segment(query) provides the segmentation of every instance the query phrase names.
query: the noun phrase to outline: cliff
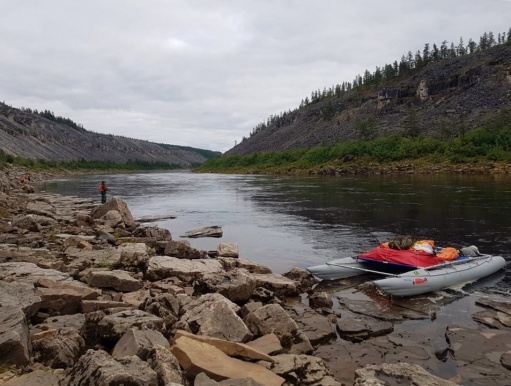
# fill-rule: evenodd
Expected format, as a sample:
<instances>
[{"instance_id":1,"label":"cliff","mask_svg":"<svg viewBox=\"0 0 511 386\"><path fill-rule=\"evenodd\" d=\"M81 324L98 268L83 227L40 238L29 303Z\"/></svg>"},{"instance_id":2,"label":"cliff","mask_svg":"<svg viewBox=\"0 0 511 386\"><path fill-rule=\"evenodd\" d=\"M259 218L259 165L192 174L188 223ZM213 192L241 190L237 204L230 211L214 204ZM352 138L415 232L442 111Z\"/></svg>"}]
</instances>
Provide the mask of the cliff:
<instances>
[{"instance_id":1,"label":"cliff","mask_svg":"<svg viewBox=\"0 0 511 386\"><path fill-rule=\"evenodd\" d=\"M369 139L394 134L413 137L424 134L439 138L450 138L458 136L470 129L483 125L494 117L500 110L511 106L511 45L500 45L486 50L436 62L432 62L413 75L397 77L377 86L365 85L357 87L338 96L327 97L296 109L263 129L253 133L236 146L225 153L226 155L247 154L264 151L268 152L312 147L351 140Z\"/></svg>"},{"instance_id":2,"label":"cliff","mask_svg":"<svg viewBox=\"0 0 511 386\"><path fill-rule=\"evenodd\" d=\"M146 141L111 135L101 134L89 131L82 128L75 128L62 124L58 124L39 115L26 112L0 102L0 149L7 154L18 157L51 161L70 161L83 159L89 161L95 160L119 163L124 163L129 160L135 160L151 162L164 162L184 166L201 163L215 154L214 152L198 149L153 143Z\"/></svg>"}]
</instances>

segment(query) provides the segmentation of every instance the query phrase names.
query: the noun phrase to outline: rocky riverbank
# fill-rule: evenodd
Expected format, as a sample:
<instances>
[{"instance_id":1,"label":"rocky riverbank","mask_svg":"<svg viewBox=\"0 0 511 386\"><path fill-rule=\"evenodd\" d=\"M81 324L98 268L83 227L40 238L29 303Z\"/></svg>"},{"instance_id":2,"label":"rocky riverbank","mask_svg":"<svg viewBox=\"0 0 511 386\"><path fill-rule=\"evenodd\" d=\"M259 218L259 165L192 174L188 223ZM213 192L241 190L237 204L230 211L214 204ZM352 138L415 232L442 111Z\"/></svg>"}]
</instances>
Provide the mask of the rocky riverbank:
<instances>
[{"instance_id":1,"label":"rocky riverbank","mask_svg":"<svg viewBox=\"0 0 511 386\"><path fill-rule=\"evenodd\" d=\"M283 275L274 274L267 267L242 259L235 245L220 244L214 254L198 250L186 241L173 240L170 231L136 221L121 198L115 197L102 206L88 199L36 193L30 183L21 184L16 173L0 173L0 385L145 385L387 385L402 384L433 385L507 385L511 376L511 299L507 293L481 292L464 297L462 311L446 304L454 298L389 299L368 285L354 281L318 284L306 271L296 268ZM448 308L463 313L461 324L451 324L444 314ZM433 335L441 327L443 335Z\"/></svg>"}]
</instances>

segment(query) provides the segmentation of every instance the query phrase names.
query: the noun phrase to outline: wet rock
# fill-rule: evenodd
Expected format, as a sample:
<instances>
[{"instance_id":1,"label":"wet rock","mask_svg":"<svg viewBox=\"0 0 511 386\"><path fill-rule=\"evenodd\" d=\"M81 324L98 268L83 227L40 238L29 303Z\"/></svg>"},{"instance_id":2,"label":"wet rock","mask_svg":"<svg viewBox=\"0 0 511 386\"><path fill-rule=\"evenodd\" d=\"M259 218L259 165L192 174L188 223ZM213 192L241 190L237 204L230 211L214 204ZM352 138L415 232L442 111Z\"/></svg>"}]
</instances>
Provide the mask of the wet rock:
<instances>
[{"instance_id":1,"label":"wet rock","mask_svg":"<svg viewBox=\"0 0 511 386\"><path fill-rule=\"evenodd\" d=\"M183 336L176 340L171 350L187 373L194 377L203 372L216 381L239 378L241 374L248 377L263 385L272 386L279 386L284 383L284 379L262 366L254 363L242 361L238 359L230 357L217 348L206 343L202 342Z\"/></svg>"},{"instance_id":2,"label":"wet rock","mask_svg":"<svg viewBox=\"0 0 511 386\"><path fill-rule=\"evenodd\" d=\"M511 336L508 332L494 329L478 330L470 329L462 327L449 326L446 332L446 338L450 344L450 347L454 352L459 373L463 379L470 379L473 383L503 385L509 384L509 370L503 367L501 361L502 353L508 352L511 345Z\"/></svg>"},{"instance_id":3,"label":"wet rock","mask_svg":"<svg viewBox=\"0 0 511 386\"><path fill-rule=\"evenodd\" d=\"M148 364L136 356L127 357L117 361L105 352L103 351L88 350L80 359L70 371L68 375L60 386L106 385L154 386L158 386L158 381L156 372L150 368Z\"/></svg>"},{"instance_id":4,"label":"wet rock","mask_svg":"<svg viewBox=\"0 0 511 386\"><path fill-rule=\"evenodd\" d=\"M126 271L118 270L114 270L112 271L94 271L89 274L87 278L87 282L90 286L94 287L103 288L112 288L117 291L124 292L129 292L136 291L144 286L141 281L136 279L129 275Z\"/></svg>"},{"instance_id":5,"label":"wet rock","mask_svg":"<svg viewBox=\"0 0 511 386\"><path fill-rule=\"evenodd\" d=\"M445 386L454 386L457 384L438 377L426 371L421 366L405 363L400 363L396 364L368 365L361 369L356 370L357 377L353 386L364 386L385 385L391 383L404 383L412 385Z\"/></svg>"},{"instance_id":6,"label":"wet rock","mask_svg":"<svg viewBox=\"0 0 511 386\"><path fill-rule=\"evenodd\" d=\"M397 312L390 308L385 308L381 307L376 303L372 301L348 299L338 298L340 304L356 314L360 314L382 320L393 321L400 321L406 318L415 320L420 319L426 319L430 318L430 315L415 311L412 309L400 308L398 312Z\"/></svg>"},{"instance_id":7,"label":"wet rock","mask_svg":"<svg viewBox=\"0 0 511 386\"><path fill-rule=\"evenodd\" d=\"M324 316L319 314L312 309L303 304L300 303L295 305L286 307L286 310L306 336L312 345L315 346L329 342L337 338L336 334L329 320Z\"/></svg>"},{"instance_id":8,"label":"wet rock","mask_svg":"<svg viewBox=\"0 0 511 386\"><path fill-rule=\"evenodd\" d=\"M149 353L154 346L157 345L170 349L170 345L167 339L160 332L144 328L143 329L131 328L122 336L113 349L112 356L116 359L120 359L126 356L137 355L141 360L146 360Z\"/></svg>"},{"instance_id":9,"label":"wet rock","mask_svg":"<svg viewBox=\"0 0 511 386\"><path fill-rule=\"evenodd\" d=\"M340 337L352 342L359 342L374 337L388 334L392 332L394 328L392 323L370 318L351 318L346 320L342 319L337 322L337 331Z\"/></svg>"},{"instance_id":10,"label":"wet rock","mask_svg":"<svg viewBox=\"0 0 511 386\"><path fill-rule=\"evenodd\" d=\"M336 381L329 370L325 365L322 360L313 356L288 354L282 354L274 356L275 364L264 364L274 372L287 380L287 384L301 385L343 386L340 382Z\"/></svg>"},{"instance_id":11,"label":"wet rock","mask_svg":"<svg viewBox=\"0 0 511 386\"><path fill-rule=\"evenodd\" d=\"M288 272L283 274L283 276L300 283L303 289L312 288L316 284L316 280L313 275L308 272L307 270L295 267Z\"/></svg>"},{"instance_id":12,"label":"wet rock","mask_svg":"<svg viewBox=\"0 0 511 386\"><path fill-rule=\"evenodd\" d=\"M28 324L24 313L21 308L12 306L2 306L0 309L0 363L12 365L24 365L29 364L32 348L29 336Z\"/></svg>"},{"instance_id":13,"label":"wet rock","mask_svg":"<svg viewBox=\"0 0 511 386\"><path fill-rule=\"evenodd\" d=\"M309 298L309 305L313 308L326 308L331 309L333 306L333 301L331 297L327 292L321 291L320 292L316 292L310 295Z\"/></svg>"},{"instance_id":14,"label":"wet rock","mask_svg":"<svg viewBox=\"0 0 511 386\"><path fill-rule=\"evenodd\" d=\"M222 273L206 274L200 279L195 282L195 294L202 294L212 292L220 293L221 294L233 302L238 302L243 303L249 300L253 293L256 287L256 281L250 273L243 269L235 269L231 271Z\"/></svg>"},{"instance_id":15,"label":"wet rock","mask_svg":"<svg viewBox=\"0 0 511 386\"><path fill-rule=\"evenodd\" d=\"M204 237L218 237L216 238L222 237L223 233L221 226L209 226L211 227L206 227L195 229L185 232L185 234L183 237L195 238Z\"/></svg>"}]
</instances>

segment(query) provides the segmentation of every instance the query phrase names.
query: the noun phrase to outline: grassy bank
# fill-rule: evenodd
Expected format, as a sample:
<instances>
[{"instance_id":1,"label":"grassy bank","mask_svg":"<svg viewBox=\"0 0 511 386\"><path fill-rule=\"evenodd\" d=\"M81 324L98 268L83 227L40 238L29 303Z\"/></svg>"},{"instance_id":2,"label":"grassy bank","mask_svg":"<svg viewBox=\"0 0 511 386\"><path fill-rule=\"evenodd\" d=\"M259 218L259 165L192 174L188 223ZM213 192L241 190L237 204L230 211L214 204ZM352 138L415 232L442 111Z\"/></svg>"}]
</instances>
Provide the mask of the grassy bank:
<instances>
[{"instance_id":1,"label":"grassy bank","mask_svg":"<svg viewBox=\"0 0 511 386\"><path fill-rule=\"evenodd\" d=\"M262 152L243 156L237 155L217 157L207 161L194 170L200 172L304 174L329 174L387 172L457 172L461 171L486 172L511 172L511 112L503 113L493 122L485 127L473 129L456 138L440 139L426 136L406 137L396 135L369 140L344 142L310 149L301 149L277 152Z\"/></svg>"}]
</instances>

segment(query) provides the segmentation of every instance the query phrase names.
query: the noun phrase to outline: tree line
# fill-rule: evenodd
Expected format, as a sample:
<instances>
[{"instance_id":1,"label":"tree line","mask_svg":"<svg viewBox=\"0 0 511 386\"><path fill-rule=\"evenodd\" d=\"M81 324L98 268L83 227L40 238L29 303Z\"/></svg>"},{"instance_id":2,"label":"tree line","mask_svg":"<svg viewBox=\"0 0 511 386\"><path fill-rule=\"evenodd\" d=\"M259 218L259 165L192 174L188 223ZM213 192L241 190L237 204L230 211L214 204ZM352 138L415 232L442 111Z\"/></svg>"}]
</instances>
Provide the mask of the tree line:
<instances>
[{"instance_id":1,"label":"tree line","mask_svg":"<svg viewBox=\"0 0 511 386\"><path fill-rule=\"evenodd\" d=\"M432 62L438 62L480 51L484 51L497 45L511 45L511 27L508 32L498 33L496 37L493 32L485 32L480 37L478 43L471 39L465 44L462 36L456 45L445 40L439 45L426 43L422 51L418 50L414 54L410 51L398 61L378 67L378 65L373 73L366 69L362 75L357 75L352 82L345 82L329 87L312 91L310 96L302 99L298 108L292 111L290 110L268 117L266 121L260 123L254 127L249 136L251 136L272 127L277 128L290 124L299 110L303 109L310 105L332 97L338 97L359 87L369 85L380 85L392 80L399 76L412 75L419 71ZM326 119L334 115L333 106L329 112L328 105L324 113ZM243 140L248 139L244 136Z\"/></svg>"}]
</instances>

